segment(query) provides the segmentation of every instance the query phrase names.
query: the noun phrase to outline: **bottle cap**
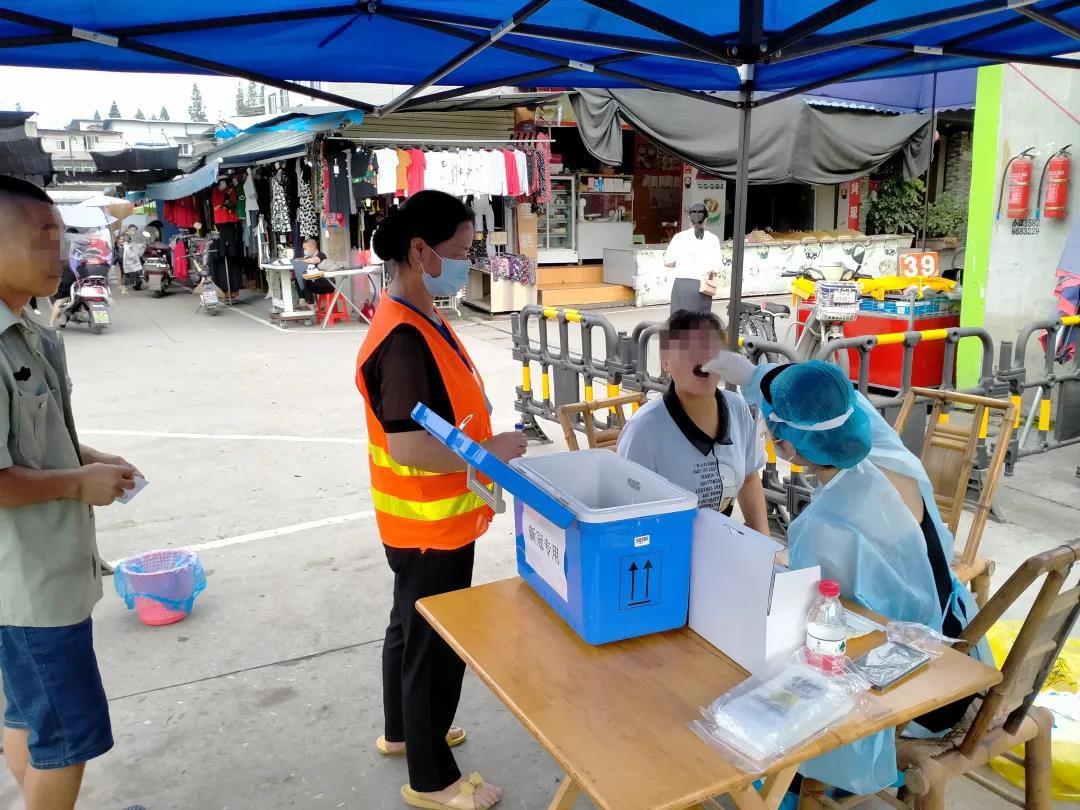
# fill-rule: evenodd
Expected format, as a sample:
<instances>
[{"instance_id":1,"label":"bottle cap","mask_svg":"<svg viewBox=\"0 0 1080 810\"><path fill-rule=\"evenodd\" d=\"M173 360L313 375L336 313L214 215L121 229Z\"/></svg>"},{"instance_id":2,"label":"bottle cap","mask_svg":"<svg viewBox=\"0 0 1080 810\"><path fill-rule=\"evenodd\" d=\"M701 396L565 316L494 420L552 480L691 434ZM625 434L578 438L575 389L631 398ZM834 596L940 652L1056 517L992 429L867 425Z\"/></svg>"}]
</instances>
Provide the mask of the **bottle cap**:
<instances>
[{"instance_id":1,"label":"bottle cap","mask_svg":"<svg viewBox=\"0 0 1080 810\"><path fill-rule=\"evenodd\" d=\"M837 598L840 594L840 588L837 582L829 580L821 580L819 583L819 593L823 596L829 598Z\"/></svg>"}]
</instances>

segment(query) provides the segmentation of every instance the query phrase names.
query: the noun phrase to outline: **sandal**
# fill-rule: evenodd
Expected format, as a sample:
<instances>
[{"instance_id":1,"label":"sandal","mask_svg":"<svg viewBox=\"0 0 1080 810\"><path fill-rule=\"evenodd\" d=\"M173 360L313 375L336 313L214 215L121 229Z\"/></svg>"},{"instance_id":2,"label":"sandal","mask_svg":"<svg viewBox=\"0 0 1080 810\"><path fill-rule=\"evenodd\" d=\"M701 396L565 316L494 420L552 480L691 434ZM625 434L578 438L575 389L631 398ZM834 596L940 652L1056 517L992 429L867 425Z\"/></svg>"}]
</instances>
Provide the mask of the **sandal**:
<instances>
[{"instance_id":1,"label":"sandal","mask_svg":"<svg viewBox=\"0 0 1080 810\"><path fill-rule=\"evenodd\" d=\"M467 733L464 729L452 726L446 736L446 742L450 748L455 748L463 744L467 738ZM404 746L399 750L393 750L389 749L385 736L379 736L376 742L376 746L380 753L390 757L403 756L405 752Z\"/></svg>"},{"instance_id":2,"label":"sandal","mask_svg":"<svg viewBox=\"0 0 1080 810\"><path fill-rule=\"evenodd\" d=\"M459 794L445 803L428 798L424 795L415 791L408 785L401 787L401 796L407 805L425 810L477 810L474 798L475 791L486 782L480 774L475 772L459 784ZM501 798L488 807L493 807L500 802Z\"/></svg>"}]
</instances>

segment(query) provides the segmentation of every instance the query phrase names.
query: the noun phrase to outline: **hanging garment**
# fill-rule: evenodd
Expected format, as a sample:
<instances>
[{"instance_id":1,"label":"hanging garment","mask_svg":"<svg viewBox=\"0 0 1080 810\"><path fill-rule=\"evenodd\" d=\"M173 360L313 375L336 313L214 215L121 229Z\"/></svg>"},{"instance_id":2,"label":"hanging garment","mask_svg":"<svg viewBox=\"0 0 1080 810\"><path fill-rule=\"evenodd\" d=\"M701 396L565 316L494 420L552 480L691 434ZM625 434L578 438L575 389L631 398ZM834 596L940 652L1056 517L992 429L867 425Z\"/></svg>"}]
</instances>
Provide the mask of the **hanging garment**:
<instances>
[{"instance_id":1,"label":"hanging garment","mask_svg":"<svg viewBox=\"0 0 1080 810\"><path fill-rule=\"evenodd\" d=\"M187 282L189 275L189 271L187 249L183 240L178 239L173 243L172 252L172 259L173 273L176 279L181 282Z\"/></svg>"},{"instance_id":2,"label":"hanging garment","mask_svg":"<svg viewBox=\"0 0 1080 810\"><path fill-rule=\"evenodd\" d=\"M378 163L373 151L367 147L360 147L354 151L352 159L352 183L354 199L358 202L377 196L376 181Z\"/></svg>"},{"instance_id":3,"label":"hanging garment","mask_svg":"<svg viewBox=\"0 0 1080 810\"><path fill-rule=\"evenodd\" d=\"M397 178L398 158L397 151L393 149L379 149L374 152L377 161L378 171L376 189L378 195L395 194L397 189Z\"/></svg>"},{"instance_id":4,"label":"hanging garment","mask_svg":"<svg viewBox=\"0 0 1080 810\"><path fill-rule=\"evenodd\" d=\"M299 170L298 165L300 161L296 158L285 162L285 167L282 174L282 181L285 193L287 208L291 215L299 208Z\"/></svg>"},{"instance_id":5,"label":"hanging garment","mask_svg":"<svg viewBox=\"0 0 1080 810\"><path fill-rule=\"evenodd\" d=\"M285 193L283 186L276 178L271 178L270 183L272 196L271 209L271 231L281 234L288 234L291 229L291 221Z\"/></svg>"},{"instance_id":6,"label":"hanging garment","mask_svg":"<svg viewBox=\"0 0 1080 810\"><path fill-rule=\"evenodd\" d=\"M340 214L347 217L351 214L354 203L351 192L351 181L348 163L348 155L344 152L331 157L328 162L328 213L335 214Z\"/></svg>"},{"instance_id":7,"label":"hanging garment","mask_svg":"<svg viewBox=\"0 0 1080 810\"><path fill-rule=\"evenodd\" d=\"M310 189L305 181L299 188L299 207L297 213L297 223L300 236L305 237L318 237L319 231L319 221Z\"/></svg>"},{"instance_id":8,"label":"hanging garment","mask_svg":"<svg viewBox=\"0 0 1080 810\"><path fill-rule=\"evenodd\" d=\"M482 194L474 197L471 204L474 215L474 224L476 233L480 234L491 232L494 228L494 213L491 202L490 197Z\"/></svg>"},{"instance_id":9,"label":"hanging garment","mask_svg":"<svg viewBox=\"0 0 1080 810\"><path fill-rule=\"evenodd\" d=\"M243 185L234 185L233 189L236 199L236 213L239 221L242 223L246 221L246 215L248 210L245 191Z\"/></svg>"},{"instance_id":10,"label":"hanging garment","mask_svg":"<svg viewBox=\"0 0 1080 810\"><path fill-rule=\"evenodd\" d=\"M522 190L518 180L517 168L514 154L512 150L507 149L502 151L506 181L506 196L517 197L522 195Z\"/></svg>"},{"instance_id":11,"label":"hanging garment","mask_svg":"<svg viewBox=\"0 0 1080 810\"><path fill-rule=\"evenodd\" d=\"M194 197L190 196L178 200L164 201L164 213L165 219L180 228L189 229L193 227L195 222L199 221L198 206Z\"/></svg>"},{"instance_id":12,"label":"hanging garment","mask_svg":"<svg viewBox=\"0 0 1080 810\"><path fill-rule=\"evenodd\" d=\"M213 189L211 196L213 215L213 221L215 225L228 224L239 222L239 218L237 214L237 197L235 189L228 185L224 190L217 187Z\"/></svg>"},{"instance_id":13,"label":"hanging garment","mask_svg":"<svg viewBox=\"0 0 1080 810\"><path fill-rule=\"evenodd\" d=\"M536 140L539 157L538 166L538 179L537 202L543 204L549 204L552 200L550 173L550 168L552 155L550 146L551 140L545 133L539 133Z\"/></svg>"},{"instance_id":14,"label":"hanging garment","mask_svg":"<svg viewBox=\"0 0 1080 810\"><path fill-rule=\"evenodd\" d=\"M527 168L527 158L525 153L515 148L512 152L515 163L518 180L518 185L520 195L527 195L529 192L529 176Z\"/></svg>"},{"instance_id":15,"label":"hanging garment","mask_svg":"<svg viewBox=\"0 0 1080 810\"><path fill-rule=\"evenodd\" d=\"M407 192L410 196L425 189L426 157L424 152L419 149L408 149L409 163L407 171Z\"/></svg>"},{"instance_id":16,"label":"hanging garment","mask_svg":"<svg viewBox=\"0 0 1080 810\"><path fill-rule=\"evenodd\" d=\"M515 281L525 285L535 284L536 274L536 260L524 256L513 254L500 254L491 258L490 263L491 274L494 279Z\"/></svg>"},{"instance_id":17,"label":"hanging garment","mask_svg":"<svg viewBox=\"0 0 1080 810\"><path fill-rule=\"evenodd\" d=\"M256 169L254 179L255 197L258 209L268 218L272 207L272 195L270 183L270 171L263 169Z\"/></svg>"},{"instance_id":18,"label":"hanging garment","mask_svg":"<svg viewBox=\"0 0 1080 810\"><path fill-rule=\"evenodd\" d=\"M396 151L398 162L396 172L397 176L396 187L396 192L398 196L403 196L407 193L408 183L408 171L411 160L408 152L400 149Z\"/></svg>"},{"instance_id":19,"label":"hanging garment","mask_svg":"<svg viewBox=\"0 0 1080 810\"><path fill-rule=\"evenodd\" d=\"M243 192L245 200L246 210L248 212L261 210L261 206L259 202L254 180L253 173L249 171L246 176L243 186Z\"/></svg>"}]
</instances>

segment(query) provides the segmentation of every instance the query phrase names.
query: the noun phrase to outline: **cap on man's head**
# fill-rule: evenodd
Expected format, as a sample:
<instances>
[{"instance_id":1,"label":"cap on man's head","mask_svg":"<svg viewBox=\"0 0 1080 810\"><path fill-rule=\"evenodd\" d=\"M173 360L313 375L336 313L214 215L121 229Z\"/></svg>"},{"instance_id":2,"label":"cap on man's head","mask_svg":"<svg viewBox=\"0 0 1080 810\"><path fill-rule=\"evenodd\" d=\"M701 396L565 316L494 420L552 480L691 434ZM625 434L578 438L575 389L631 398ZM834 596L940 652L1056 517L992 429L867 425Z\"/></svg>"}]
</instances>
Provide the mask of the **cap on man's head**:
<instances>
[{"instance_id":1,"label":"cap on man's head","mask_svg":"<svg viewBox=\"0 0 1080 810\"><path fill-rule=\"evenodd\" d=\"M20 178L7 175L0 175L0 195L23 200L39 202L53 206L53 201L41 187Z\"/></svg>"}]
</instances>

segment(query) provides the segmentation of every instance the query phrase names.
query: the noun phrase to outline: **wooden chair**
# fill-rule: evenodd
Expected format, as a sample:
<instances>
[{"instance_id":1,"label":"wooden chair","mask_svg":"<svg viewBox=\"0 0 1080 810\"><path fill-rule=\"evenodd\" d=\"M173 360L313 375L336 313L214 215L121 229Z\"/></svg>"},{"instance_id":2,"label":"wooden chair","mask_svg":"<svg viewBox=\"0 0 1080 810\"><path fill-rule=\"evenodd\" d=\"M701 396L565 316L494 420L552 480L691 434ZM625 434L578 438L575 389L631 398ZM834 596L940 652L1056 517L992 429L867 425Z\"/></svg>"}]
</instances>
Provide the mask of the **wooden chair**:
<instances>
[{"instance_id":1,"label":"wooden chair","mask_svg":"<svg viewBox=\"0 0 1080 810\"><path fill-rule=\"evenodd\" d=\"M955 392L914 387L907 395L895 424L896 431L901 434L918 401L928 399L933 403L921 452L921 459L933 486L936 502L943 519L956 539L959 550L954 559L953 570L960 582L970 586L980 607L989 599L991 576L994 570L994 561L978 558L978 552L984 530L992 509L994 496L1003 471L1016 416L1015 406L1010 402ZM992 412L1002 413L1001 425L974 509L973 520L965 538L961 539L957 534L968 493L969 485L977 454L985 444L988 421ZM950 410L957 405L972 407L970 424L956 424L948 420Z\"/></svg>"},{"instance_id":2,"label":"wooden chair","mask_svg":"<svg viewBox=\"0 0 1080 810\"><path fill-rule=\"evenodd\" d=\"M625 406L630 405L635 410L647 401L646 395L643 391L599 400L592 400L558 406L557 413L569 449L573 451L581 449L578 440L574 425L575 418L580 417L584 425L588 448L614 448L618 441L618 437L628 418L625 411ZM615 415L615 425L610 427L597 425L596 412L606 410Z\"/></svg>"},{"instance_id":3,"label":"wooden chair","mask_svg":"<svg viewBox=\"0 0 1080 810\"><path fill-rule=\"evenodd\" d=\"M963 632L957 649L971 649L1029 588L1042 579L1038 594L1001 669L1003 680L977 704L972 723L941 740L898 740L898 767L905 773L906 792L919 810L941 810L945 805L945 785L950 779L963 775L1013 804L1033 810L1049 810L1052 806L1051 712L1032 705L1056 662L1080 612L1080 585L1063 592L1066 580L1080 555L1080 539L1030 558L1017 569ZM975 770L992 759L1001 755L1025 767L1025 796L1017 796ZM1011 748L1025 743L1023 759L1010 753Z\"/></svg>"},{"instance_id":4,"label":"wooden chair","mask_svg":"<svg viewBox=\"0 0 1080 810\"><path fill-rule=\"evenodd\" d=\"M1032 704L1056 663L1080 611L1080 585L1062 591L1072 568L1080 556L1080 539L1027 559L994 595L961 635L956 649L969 651L1030 587L1041 579L1040 589L1001 668L1002 682L973 703L964 721L942 739L909 739L901 737L897 739L897 765L904 775L905 785L897 798L885 792L878 796L892 805L913 806L918 810L944 810L947 782L957 777L964 776L1015 805L1032 810L1051 810L1052 798L1051 712ZM1000 755L1024 767L1025 793L1022 797L976 771ZM825 795L826 786L814 780L803 780L800 808L851 808L867 797L852 797L837 801ZM1011 748L1025 744L1023 759L1012 754Z\"/></svg>"}]
</instances>

